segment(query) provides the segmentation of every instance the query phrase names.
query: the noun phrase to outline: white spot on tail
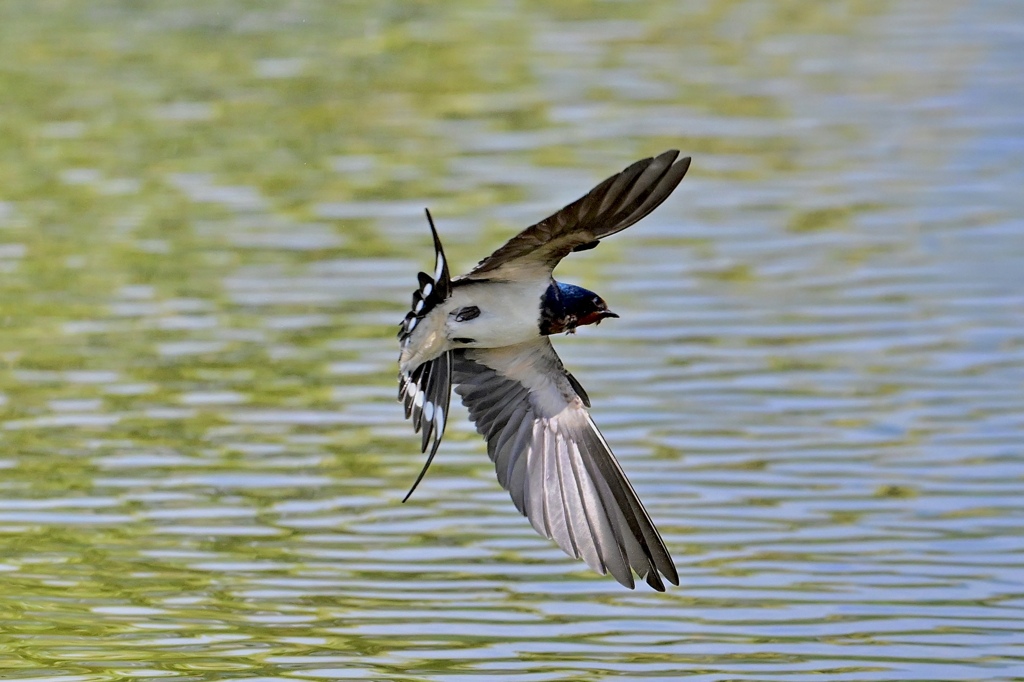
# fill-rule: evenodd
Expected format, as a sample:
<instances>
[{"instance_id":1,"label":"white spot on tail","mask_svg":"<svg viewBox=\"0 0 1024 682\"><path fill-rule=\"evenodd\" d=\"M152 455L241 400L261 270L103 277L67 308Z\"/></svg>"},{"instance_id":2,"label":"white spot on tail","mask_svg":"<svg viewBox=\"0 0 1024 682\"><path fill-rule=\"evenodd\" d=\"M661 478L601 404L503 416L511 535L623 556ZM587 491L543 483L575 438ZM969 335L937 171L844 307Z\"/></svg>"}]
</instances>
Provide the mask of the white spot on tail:
<instances>
[{"instance_id":1,"label":"white spot on tail","mask_svg":"<svg viewBox=\"0 0 1024 682\"><path fill-rule=\"evenodd\" d=\"M432 420L434 413L434 406L433 402L429 401L425 401L423 410L424 418L428 421Z\"/></svg>"},{"instance_id":2,"label":"white spot on tail","mask_svg":"<svg viewBox=\"0 0 1024 682\"><path fill-rule=\"evenodd\" d=\"M425 298L430 295L433 289L433 284L428 282L424 286L422 290L422 297Z\"/></svg>"},{"instance_id":3,"label":"white spot on tail","mask_svg":"<svg viewBox=\"0 0 1024 682\"><path fill-rule=\"evenodd\" d=\"M442 407L438 406L436 410L436 414L434 419L436 427L436 431L439 435L444 431L445 421L444 409ZM440 438L440 435L437 436Z\"/></svg>"},{"instance_id":4,"label":"white spot on tail","mask_svg":"<svg viewBox=\"0 0 1024 682\"><path fill-rule=\"evenodd\" d=\"M407 332L411 333L416 326L418 322L418 318L412 317L409 321L406 328Z\"/></svg>"},{"instance_id":5,"label":"white spot on tail","mask_svg":"<svg viewBox=\"0 0 1024 682\"><path fill-rule=\"evenodd\" d=\"M434 280L437 281L441 278L445 264L444 257L438 252L436 265L434 273Z\"/></svg>"},{"instance_id":6,"label":"white spot on tail","mask_svg":"<svg viewBox=\"0 0 1024 682\"><path fill-rule=\"evenodd\" d=\"M422 310L424 305L424 301L420 299L416 304L413 310L413 312L417 313L417 314Z\"/></svg>"},{"instance_id":7,"label":"white spot on tail","mask_svg":"<svg viewBox=\"0 0 1024 682\"><path fill-rule=\"evenodd\" d=\"M416 393L414 403L416 407L422 407L424 400L424 391L420 391Z\"/></svg>"}]
</instances>

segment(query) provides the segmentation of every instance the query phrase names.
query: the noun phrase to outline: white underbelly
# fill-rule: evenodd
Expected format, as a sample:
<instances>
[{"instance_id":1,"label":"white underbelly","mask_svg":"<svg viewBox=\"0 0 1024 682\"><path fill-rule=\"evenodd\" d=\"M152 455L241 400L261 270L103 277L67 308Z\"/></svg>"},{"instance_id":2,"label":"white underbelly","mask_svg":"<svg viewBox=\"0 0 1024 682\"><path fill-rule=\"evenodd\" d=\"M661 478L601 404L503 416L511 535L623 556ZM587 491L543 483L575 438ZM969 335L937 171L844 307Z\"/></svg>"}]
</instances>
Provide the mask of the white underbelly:
<instances>
[{"instance_id":1,"label":"white underbelly","mask_svg":"<svg viewBox=\"0 0 1024 682\"><path fill-rule=\"evenodd\" d=\"M457 346L488 348L502 347L535 339L540 336L539 327L539 315L541 299L550 281L518 283L498 282L484 282L458 287L451 298L451 306L445 307L452 311L446 322L446 336ZM456 313L466 306L477 306L481 312L477 317L459 322Z\"/></svg>"}]
</instances>

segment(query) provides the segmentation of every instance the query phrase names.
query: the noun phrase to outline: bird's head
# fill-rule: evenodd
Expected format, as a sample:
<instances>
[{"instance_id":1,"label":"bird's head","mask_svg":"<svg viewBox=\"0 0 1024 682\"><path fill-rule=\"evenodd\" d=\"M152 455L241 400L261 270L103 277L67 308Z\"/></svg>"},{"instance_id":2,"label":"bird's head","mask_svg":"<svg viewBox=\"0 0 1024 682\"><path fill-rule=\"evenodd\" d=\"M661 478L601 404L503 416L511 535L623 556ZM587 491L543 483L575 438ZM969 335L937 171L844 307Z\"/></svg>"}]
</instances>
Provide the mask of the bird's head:
<instances>
[{"instance_id":1,"label":"bird's head","mask_svg":"<svg viewBox=\"0 0 1024 682\"><path fill-rule=\"evenodd\" d=\"M616 318L620 316L610 310L606 302L597 294L582 287L558 282L558 286L565 319L564 331L572 333L576 327L599 323L605 318Z\"/></svg>"}]
</instances>

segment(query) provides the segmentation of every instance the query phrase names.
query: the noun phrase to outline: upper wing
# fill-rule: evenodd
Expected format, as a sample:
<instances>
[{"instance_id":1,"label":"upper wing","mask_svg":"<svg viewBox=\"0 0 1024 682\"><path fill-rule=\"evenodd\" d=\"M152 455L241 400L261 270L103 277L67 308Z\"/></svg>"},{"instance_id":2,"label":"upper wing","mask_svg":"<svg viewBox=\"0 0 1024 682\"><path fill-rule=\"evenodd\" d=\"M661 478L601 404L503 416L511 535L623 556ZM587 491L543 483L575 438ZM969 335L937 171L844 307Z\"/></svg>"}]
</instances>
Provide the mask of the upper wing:
<instances>
[{"instance_id":1,"label":"upper wing","mask_svg":"<svg viewBox=\"0 0 1024 682\"><path fill-rule=\"evenodd\" d=\"M471 279L509 279L531 275L548 276L561 259L574 250L584 250L596 246L599 240L625 229L649 214L669 196L687 172L690 164L690 156L675 162L679 152L671 149L655 158L642 159L599 184L583 197L517 235L480 263L465 277Z\"/></svg>"},{"instance_id":2,"label":"upper wing","mask_svg":"<svg viewBox=\"0 0 1024 682\"><path fill-rule=\"evenodd\" d=\"M412 494L435 456L444 432L450 399L452 371L451 352L447 351L433 359L407 370L400 370L398 398L403 401L406 418L412 417L415 432L422 430L422 452L426 450L433 437L431 450L422 471L406 497ZM429 212L427 216L433 236L435 251L435 269L432 277L423 272L419 273L420 288L412 295L412 308L401 323L398 335L401 347L405 351L417 326L427 314L451 295L451 279L443 248Z\"/></svg>"},{"instance_id":3,"label":"upper wing","mask_svg":"<svg viewBox=\"0 0 1024 682\"><path fill-rule=\"evenodd\" d=\"M573 386L576 382L566 371L546 336L535 341L494 349L465 349L454 351L454 383L478 430L487 440L489 457L494 461L500 484L509 491L518 510L528 517L537 531L555 540L566 553L583 560L598 573L610 572L623 586L634 587L633 570L657 591L665 590L661 576L678 585L678 576L669 552Z\"/></svg>"}]
</instances>

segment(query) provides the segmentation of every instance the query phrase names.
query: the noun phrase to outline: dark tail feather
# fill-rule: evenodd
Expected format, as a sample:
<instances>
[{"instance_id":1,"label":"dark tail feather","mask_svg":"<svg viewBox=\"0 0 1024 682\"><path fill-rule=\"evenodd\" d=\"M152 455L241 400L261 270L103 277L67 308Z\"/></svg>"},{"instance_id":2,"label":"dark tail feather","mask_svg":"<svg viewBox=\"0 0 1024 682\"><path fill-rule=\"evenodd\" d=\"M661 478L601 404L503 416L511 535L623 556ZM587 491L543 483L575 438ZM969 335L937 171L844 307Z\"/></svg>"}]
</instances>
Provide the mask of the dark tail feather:
<instances>
[{"instance_id":1,"label":"dark tail feather","mask_svg":"<svg viewBox=\"0 0 1024 682\"><path fill-rule=\"evenodd\" d=\"M436 306L444 301L451 295L452 287L450 274L443 248L429 211L425 209L432 234L435 251L435 267L433 275L422 272L418 274L419 288L413 293L410 312L406 315L401 324L398 334L400 341L404 344L419 322Z\"/></svg>"},{"instance_id":2,"label":"dark tail feather","mask_svg":"<svg viewBox=\"0 0 1024 682\"><path fill-rule=\"evenodd\" d=\"M447 298L451 293L451 280L448 266L438 234L430 213L428 208L424 210L431 230L435 249L435 269L433 277L438 290L444 294L442 300Z\"/></svg>"},{"instance_id":3,"label":"dark tail feather","mask_svg":"<svg viewBox=\"0 0 1024 682\"><path fill-rule=\"evenodd\" d=\"M400 379L401 393L407 416L412 416L415 431L422 431L422 451L426 452L430 444L430 453L423 468L403 502L407 500L423 478L437 451L445 430L450 400L452 376L452 365L451 350L438 357L419 366L410 374L403 374Z\"/></svg>"},{"instance_id":4,"label":"dark tail feather","mask_svg":"<svg viewBox=\"0 0 1024 682\"><path fill-rule=\"evenodd\" d=\"M399 389L399 398L404 404L406 419L411 417L416 432L422 431L422 452L430 445L430 453L423 468L403 502L407 500L423 478L437 451L445 429L450 399L452 378L452 363L451 352L447 352L420 365L410 372L400 374ZM441 242L429 210L425 210L434 243L435 255L435 267L433 275L418 273L419 288L412 296L412 307L401 324L398 335L404 348L421 320L452 294L452 284L448 266Z\"/></svg>"}]
</instances>

